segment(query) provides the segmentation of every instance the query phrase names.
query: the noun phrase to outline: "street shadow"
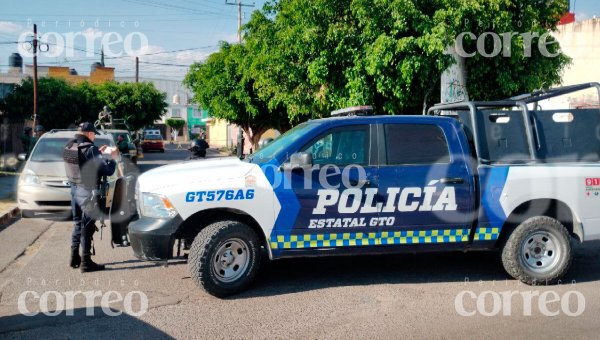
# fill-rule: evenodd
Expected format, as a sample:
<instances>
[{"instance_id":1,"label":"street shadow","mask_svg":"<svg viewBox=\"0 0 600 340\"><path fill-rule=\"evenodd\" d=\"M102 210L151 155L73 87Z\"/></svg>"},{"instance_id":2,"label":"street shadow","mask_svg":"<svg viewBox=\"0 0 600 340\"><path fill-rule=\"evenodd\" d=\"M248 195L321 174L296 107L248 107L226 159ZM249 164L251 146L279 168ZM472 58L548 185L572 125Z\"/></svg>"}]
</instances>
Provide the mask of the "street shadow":
<instances>
[{"instance_id":1,"label":"street shadow","mask_svg":"<svg viewBox=\"0 0 600 340\"><path fill-rule=\"evenodd\" d=\"M124 313L116 316L109 316L99 307L94 307L89 310L82 308L72 309L73 315L66 315L65 311L55 316L48 316L42 313L32 316L27 316L19 314L10 316L0 317L0 338L84 338L103 339L126 338L132 337L142 339L172 339L174 338L151 325L137 318ZM111 309L114 313L116 310Z\"/></svg>"},{"instance_id":2,"label":"street shadow","mask_svg":"<svg viewBox=\"0 0 600 340\"><path fill-rule=\"evenodd\" d=\"M265 260L253 288L230 298L239 299L288 294L341 286L364 286L377 284L449 283L488 281L515 281L503 269L499 252L456 252L413 254L377 255L302 258L271 261ZM571 268L562 282L587 282L600 280L600 241L594 241L574 246L575 254Z\"/></svg>"}]
</instances>

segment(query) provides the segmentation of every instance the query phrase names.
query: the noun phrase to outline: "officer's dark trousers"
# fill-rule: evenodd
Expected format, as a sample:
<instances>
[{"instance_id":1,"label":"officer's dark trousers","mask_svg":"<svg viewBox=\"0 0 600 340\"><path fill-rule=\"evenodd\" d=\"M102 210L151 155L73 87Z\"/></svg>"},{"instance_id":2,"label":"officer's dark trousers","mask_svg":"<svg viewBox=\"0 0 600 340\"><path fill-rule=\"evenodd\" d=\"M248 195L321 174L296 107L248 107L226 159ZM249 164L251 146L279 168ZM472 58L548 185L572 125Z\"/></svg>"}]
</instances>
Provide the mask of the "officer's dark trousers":
<instances>
[{"instance_id":1,"label":"officer's dark trousers","mask_svg":"<svg viewBox=\"0 0 600 340\"><path fill-rule=\"evenodd\" d=\"M78 249L81 244L81 246L83 255L91 255L92 240L95 229L95 221L83 213L82 208L86 199L90 198L91 191L80 186L72 185L71 190L71 194L72 198L71 203L74 225L74 229L72 235L72 249Z\"/></svg>"}]
</instances>

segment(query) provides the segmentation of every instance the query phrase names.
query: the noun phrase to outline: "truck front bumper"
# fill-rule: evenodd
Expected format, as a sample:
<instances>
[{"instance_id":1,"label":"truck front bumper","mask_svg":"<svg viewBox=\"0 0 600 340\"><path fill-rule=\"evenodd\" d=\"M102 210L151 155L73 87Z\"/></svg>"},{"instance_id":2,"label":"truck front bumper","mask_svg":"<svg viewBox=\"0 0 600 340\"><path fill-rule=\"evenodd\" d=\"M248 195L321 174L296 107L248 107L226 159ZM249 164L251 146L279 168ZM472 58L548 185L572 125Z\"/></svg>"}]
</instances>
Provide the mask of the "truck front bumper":
<instances>
[{"instance_id":1,"label":"truck front bumper","mask_svg":"<svg viewBox=\"0 0 600 340\"><path fill-rule=\"evenodd\" d=\"M178 227L183 221L179 215L171 219L160 219L145 217L141 217L137 220L129 224L129 234L130 242L136 257L145 261L159 261L166 260L172 257L174 242L174 234Z\"/></svg>"}]
</instances>

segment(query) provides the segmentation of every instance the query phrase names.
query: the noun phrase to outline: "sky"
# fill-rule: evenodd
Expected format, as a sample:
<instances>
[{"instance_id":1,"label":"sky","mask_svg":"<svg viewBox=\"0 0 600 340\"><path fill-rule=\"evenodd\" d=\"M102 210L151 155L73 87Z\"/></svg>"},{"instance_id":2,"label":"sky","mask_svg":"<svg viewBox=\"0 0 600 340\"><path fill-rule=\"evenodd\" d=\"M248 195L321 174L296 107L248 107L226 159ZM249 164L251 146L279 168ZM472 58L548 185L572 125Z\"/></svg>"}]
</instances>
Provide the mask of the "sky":
<instances>
[{"instance_id":1,"label":"sky","mask_svg":"<svg viewBox=\"0 0 600 340\"><path fill-rule=\"evenodd\" d=\"M140 77L172 79L182 79L189 65L196 61L202 61L211 53L217 50L219 41L237 42L237 7L224 4L226 0L92 0L82 1L52 0L2 0L0 15L0 71L6 71L9 55L20 48L26 65L32 63L27 44L33 23L37 23L39 34L44 36L48 51L40 54L38 58L40 65L60 65L75 68L79 74L88 74L92 63L99 60L101 45L105 41L106 66L115 67L116 77L132 77L135 73L135 54L140 58ZM575 12L577 21L600 16L600 0L571 0L571 10ZM248 20L253 10L260 9L266 0L243 1L256 7L243 7L243 23Z\"/></svg>"},{"instance_id":2,"label":"sky","mask_svg":"<svg viewBox=\"0 0 600 340\"><path fill-rule=\"evenodd\" d=\"M113 42L106 54L105 65L115 67L116 77L135 76L135 58L126 53L130 50L140 57L140 77L153 77L182 79L188 66L195 61L202 61L212 52L217 51L219 41L237 42L237 6L226 5L224 0L91 0L87 1L47 0L2 0L0 15L0 71L6 71L9 55L20 47L26 52L27 44L13 42L31 40L24 33L32 31L32 24L37 23L39 35L46 34L49 51L38 56L38 64L43 65L60 65L75 68L79 74L89 74L91 63L100 60L100 51L103 38L107 42ZM252 11L263 6L264 0L242 1L256 7L243 7L243 23L249 19ZM32 64L32 58L23 54L25 64ZM142 35L148 40L144 45ZM129 34L130 42L126 41Z\"/></svg>"}]
</instances>

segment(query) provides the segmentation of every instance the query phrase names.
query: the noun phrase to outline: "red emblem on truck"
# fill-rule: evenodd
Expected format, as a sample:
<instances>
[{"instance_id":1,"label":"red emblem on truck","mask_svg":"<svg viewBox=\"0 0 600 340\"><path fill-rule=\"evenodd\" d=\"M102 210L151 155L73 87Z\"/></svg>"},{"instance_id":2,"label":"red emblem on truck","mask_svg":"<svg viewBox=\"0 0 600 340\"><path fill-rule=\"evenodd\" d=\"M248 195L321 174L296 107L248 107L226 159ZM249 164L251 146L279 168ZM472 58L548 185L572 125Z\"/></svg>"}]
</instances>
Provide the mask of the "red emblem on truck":
<instances>
[{"instance_id":1,"label":"red emblem on truck","mask_svg":"<svg viewBox=\"0 0 600 340\"><path fill-rule=\"evenodd\" d=\"M586 186L600 186L600 178L586 178Z\"/></svg>"}]
</instances>

